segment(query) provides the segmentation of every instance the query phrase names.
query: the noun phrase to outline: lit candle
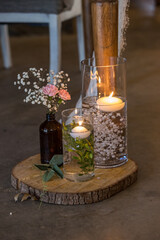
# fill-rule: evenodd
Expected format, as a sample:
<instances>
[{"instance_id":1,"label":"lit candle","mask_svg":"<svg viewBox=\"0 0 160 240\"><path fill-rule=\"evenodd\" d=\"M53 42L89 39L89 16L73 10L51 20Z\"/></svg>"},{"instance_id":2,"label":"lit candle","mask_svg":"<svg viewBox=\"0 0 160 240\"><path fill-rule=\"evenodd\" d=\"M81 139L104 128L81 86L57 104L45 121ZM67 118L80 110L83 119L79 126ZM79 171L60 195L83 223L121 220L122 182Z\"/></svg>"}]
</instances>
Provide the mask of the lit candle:
<instances>
[{"instance_id":1,"label":"lit candle","mask_svg":"<svg viewBox=\"0 0 160 240\"><path fill-rule=\"evenodd\" d=\"M89 131L84 127L80 125L82 125L82 121L80 121L79 124L79 126L74 127L72 130L70 134L73 138L77 138L82 139L89 137L90 133L90 131Z\"/></svg>"},{"instance_id":2,"label":"lit candle","mask_svg":"<svg viewBox=\"0 0 160 240\"><path fill-rule=\"evenodd\" d=\"M98 99L97 102L98 107L97 105L97 107L98 109L103 111L106 112L113 112L118 111L124 108L125 102L124 102L119 98L115 97L111 97L113 96L113 92L112 92L109 97L103 97Z\"/></svg>"}]
</instances>

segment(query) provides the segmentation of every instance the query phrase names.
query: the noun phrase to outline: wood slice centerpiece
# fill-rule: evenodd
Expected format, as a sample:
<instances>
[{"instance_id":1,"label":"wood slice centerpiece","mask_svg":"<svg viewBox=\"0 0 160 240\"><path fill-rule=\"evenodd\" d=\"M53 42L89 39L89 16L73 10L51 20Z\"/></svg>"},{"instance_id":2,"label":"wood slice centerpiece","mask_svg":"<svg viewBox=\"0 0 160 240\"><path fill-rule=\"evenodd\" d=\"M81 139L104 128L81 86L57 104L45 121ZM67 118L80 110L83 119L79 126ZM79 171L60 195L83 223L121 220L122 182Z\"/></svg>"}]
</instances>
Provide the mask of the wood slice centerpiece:
<instances>
[{"instance_id":1,"label":"wood slice centerpiece","mask_svg":"<svg viewBox=\"0 0 160 240\"><path fill-rule=\"evenodd\" d=\"M134 161L129 159L127 163L122 166L116 168L108 169L95 169L95 176L90 180L86 182L71 182L65 179L61 179L57 176L55 176L48 182L44 183L42 180L42 176L44 172L42 172L35 167L34 164L40 164L40 154L30 157L23 161L19 163L13 168L11 176L11 183L14 188L19 190L23 193L29 193L34 195L42 201L48 203L66 205L73 205L95 203L103 200L109 198L119 192L125 189L136 181L137 177L137 166Z\"/></svg>"}]
</instances>

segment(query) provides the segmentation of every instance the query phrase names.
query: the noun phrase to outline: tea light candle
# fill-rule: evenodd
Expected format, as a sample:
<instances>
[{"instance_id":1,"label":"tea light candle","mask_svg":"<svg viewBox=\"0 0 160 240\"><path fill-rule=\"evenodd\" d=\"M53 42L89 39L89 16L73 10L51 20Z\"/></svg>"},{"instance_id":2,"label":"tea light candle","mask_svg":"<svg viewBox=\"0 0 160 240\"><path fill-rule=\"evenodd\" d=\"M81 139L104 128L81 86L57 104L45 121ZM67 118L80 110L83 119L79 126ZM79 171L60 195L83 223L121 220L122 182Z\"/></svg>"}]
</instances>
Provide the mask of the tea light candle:
<instances>
[{"instance_id":1,"label":"tea light candle","mask_svg":"<svg viewBox=\"0 0 160 240\"><path fill-rule=\"evenodd\" d=\"M118 111L124 108L125 102L124 102L119 98L115 97L111 97L113 96L113 91L109 97L103 97L98 99L97 102L97 106L98 104L97 108L102 111L107 112L113 112Z\"/></svg>"},{"instance_id":2,"label":"tea light candle","mask_svg":"<svg viewBox=\"0 0 160 240\"><path fill-rule=\"evenodd\" d=\"M84 127L80 125L83 123L79 123L80 126L77 126L73 128L70 134L73 138L77 138L82 139L89 137L90 133L90 131L89 131Z\"/></svg>"}]
</instances>

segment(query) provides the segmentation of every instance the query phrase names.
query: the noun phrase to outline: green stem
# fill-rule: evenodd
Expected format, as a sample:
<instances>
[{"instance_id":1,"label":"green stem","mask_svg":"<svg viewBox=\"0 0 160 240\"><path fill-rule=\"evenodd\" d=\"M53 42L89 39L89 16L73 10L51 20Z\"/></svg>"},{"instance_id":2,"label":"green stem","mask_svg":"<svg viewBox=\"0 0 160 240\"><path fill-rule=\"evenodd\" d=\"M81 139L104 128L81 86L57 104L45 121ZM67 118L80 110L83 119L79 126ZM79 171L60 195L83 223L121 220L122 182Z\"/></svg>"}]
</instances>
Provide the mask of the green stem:
<instances>
[{"instance_id":1,"label":"green stem","mask_svg":"<svg viewBox=\"0 0 160 240\"><path fill-rule=\"evenodd\" d=\"M90 142L86 139L86 140L88 144L91 148L92 151L93 149L93 148Z\"/></svg>"}]
</instances>

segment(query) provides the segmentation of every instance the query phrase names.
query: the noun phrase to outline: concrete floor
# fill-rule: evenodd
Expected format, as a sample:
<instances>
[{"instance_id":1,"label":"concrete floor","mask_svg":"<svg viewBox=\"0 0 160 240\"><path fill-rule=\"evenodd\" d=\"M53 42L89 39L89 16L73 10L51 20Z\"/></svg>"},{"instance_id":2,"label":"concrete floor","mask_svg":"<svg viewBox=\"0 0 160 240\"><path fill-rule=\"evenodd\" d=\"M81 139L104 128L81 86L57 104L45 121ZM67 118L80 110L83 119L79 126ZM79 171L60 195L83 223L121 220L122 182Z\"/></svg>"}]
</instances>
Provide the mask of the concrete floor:
<instances>
[{"instance_id":1,"label":"concrete floor","mask_svg":"<svg viewBox=\"0 0 160 240\"><path fill-rule=\"evenodd\" d=\"M124 55L128 59L127 78L128 112L128 139L129 157L137 162L139 169L138 181L126 190L105 201L91 205L81 206L58 206L46 204L42 204L40 208L39 202L27 201L23 203L15 203L13 199L16 192L10 185L10 174L11 170L15 164L24 159L39 152L38 126L44 119L45 112L43 108L39 106L26 105L22 101L23 95L13 86L13 82L16 78L17 73L21 72L32 66L41 67L48 67L48 37L44 35L40 36L36 35L27 37L11 37L11 43L14 66L9 70L4 70L1 62L0 69L0 117L1 121L0 130L0 196L0 239L5 240L31 240L35 239L42 240L76 240L137 240L160 240L160 234L160 161L160 60L160 21L157 8L154 13L149 14L136 6L129 11L131 16L130 25L127 35L128 46ZM65 107L74 106L81 88L80 75L78 68L78 61L76 39L75 35L63 35L63 69L70 74L72 80L70 87L73 101Z\"/></svg>"}]
</instances>

